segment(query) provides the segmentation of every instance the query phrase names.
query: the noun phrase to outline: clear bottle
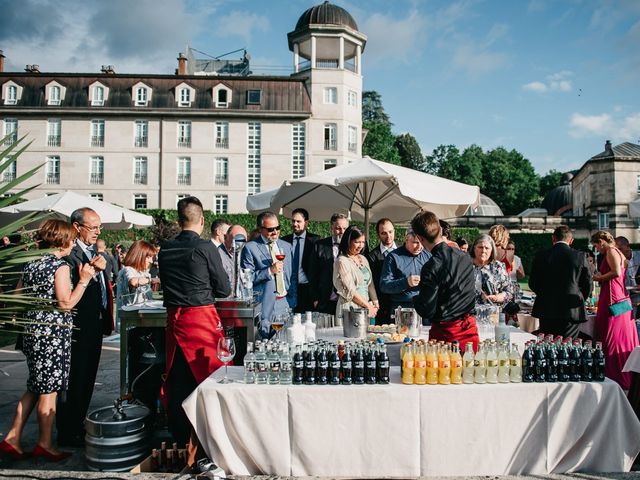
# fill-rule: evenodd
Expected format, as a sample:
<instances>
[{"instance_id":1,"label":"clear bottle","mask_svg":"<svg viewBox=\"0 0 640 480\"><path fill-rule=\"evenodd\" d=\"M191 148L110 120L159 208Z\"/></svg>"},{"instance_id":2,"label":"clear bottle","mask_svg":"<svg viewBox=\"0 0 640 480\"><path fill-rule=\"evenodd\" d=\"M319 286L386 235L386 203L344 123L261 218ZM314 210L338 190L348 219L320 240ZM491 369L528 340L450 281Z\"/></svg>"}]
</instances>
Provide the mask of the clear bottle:
<instances>
[{"instance_id":1,"label":"clear bottle","mask_svg":"<svg viewBox=\"0 0 640 480\"><path fill-rule=\"evenodd\" d=\"M444 385L449 385L451 382L451 364L449 346L448 344L441 347L438 353L438 383Z\"/></svg>"},{"instance_id":2,"label":"clear bottle","mask_svg":"<svg viewBox=\"0 0 640 480\"><path fill-rule=\"evenodd\" d=\"M518 350L518 346L513 343L509 357L510 367L509 374L509 378L510 382L514 383L518 383L522 382L522 358Z\"/></svg>"},{"instance_id":3,"label":"clear bottle","mask_svg":"<svg viewBox=\"0 0 640 480\"><path fill-rule=\"evenodd\" d=\"M462 357L460 353L458 342L454 342L450 356L451 368L451 384L462 384L462 376L463 362Z\"/></svg>"},{"instance_id":4,"label":"clear bottle","mask_svg":"<svg viewBox=\"0 0 640 480\"><path fill-rule=\"evenodd\" d=\"M268 374L267 356L265 350L265 343L260 342L258 346L258 350L255 355L256 359L256 384L267 384Z\"/></svg>"},{"instance_id":5,"label":"clear bottle","mask_svg":"<svg viewBox=\"0 0 640 480\"><path fill-rule=\"evenodd\" d=\"M282 347L280 358L280 384L288 385L292 383L293 374L292 369L292 359L289 352L289 347L286 343Z\"/></svg>"},{"instance_id":6,"label":"clear bottle","mask_svg":"<svg viewBox=\"0 0 640 480\"><path fill-rule=\"evenodd\" d=\"M486 378L486 383L494 384L498 382L498 360L496 350L495 343L492 342L488 347L486 358L487 369Z\"/></svg>"},{"instance_id":7,"label":"clear bottle","mask_svg":"<svg viewBox=\"0 0 640 480\"><path fill-rule=\"evenodd\" d=\"M427 384L432 385L436 385L438 382L438 367L437 344L432 343L427 346L426 357L426 380Z\"/></svg>"},{"instance_id":8,"label":"clear bottle","mask_svg":"<svg viewBox=\"0 0 640 480\"><path fill-rule=\"evenodd\" d=\"M253 342L248 342L247 347L247 352L245 356L243 361L244 367L244 380L245 384L251 384L255 383L256 379L256 357L253 351Z\"/></svg>"},{"instance_id":9,"label":"clear bottle","mask_svg":"<svg viewBox=\"0 0 640 480\"><path fill-rule=\"evenodd\" d=\"M402 379L403 384L414 384L414 354L412 345L408 345L405 350L404 355L402 360L403 364Z\"/></svg>"},{"instance_id":10,"label":"clear bottle","mask_svg":"<svg viewBox=\"0 0 640 480\"><path fill-rule=\"evenodd\" d=\"M270 351L267 355L268 373L267 384L280 384L280 369L281 371L280 358L277 348L277 344L273 344Z\"/></svg>"},{"instance_id":11,"label":"clear bottle","mask_svg":"<svg viewBox=\"0 0 640 480\"><path fill-rule=\"evenodd\" d=\"M487 383L487 362L485 350L485 344L480 344L478 350L479 351L475 354L474 361L474 379L475 383L482 384Z\"/></svg>"},{"instance_id":12,"label":"clear bottle","mask_svg":"<svg viewBox=\"0 0 640 480\"><path fill-rule=\"evenodd\" d=\"M414 384L423 385L426 383L426 357L425 348L424 344L420 343L416 345L414 357Z\"/></svg>"},{"instance_id":13,"label":"clear bottle","mask_svg":"<svg viewBox=\"0 0 640 480\"><path fill-rule=\"evenodd\" d=\"M305 342L315 342L316 338L316 326L312 320L312 312L306 312L306 319L304 324L305 334Z\"/></svg>"},{"instance_id":14,"label":"clear bottle","mask_svg":"<svg viewBox=\"0 0 640 480\"><path fill-rule=\"evenodd\" d=\"M507 343L501 343L498 348L498 383L510 383L510 361Z\"/></svg>"},{"instance_id":15,"label":"clear bottle","mask_svg":"<svg viewBox=\"0 0 640 480\"><path fill-rule=\"evenodd\" d=\"M465 352L463 358L463 366L462 377L463 383L468 384L474 383L474 375L475 373L474 360L473 343L468 342L465 348Z\"/></svg>"}]
</instances>

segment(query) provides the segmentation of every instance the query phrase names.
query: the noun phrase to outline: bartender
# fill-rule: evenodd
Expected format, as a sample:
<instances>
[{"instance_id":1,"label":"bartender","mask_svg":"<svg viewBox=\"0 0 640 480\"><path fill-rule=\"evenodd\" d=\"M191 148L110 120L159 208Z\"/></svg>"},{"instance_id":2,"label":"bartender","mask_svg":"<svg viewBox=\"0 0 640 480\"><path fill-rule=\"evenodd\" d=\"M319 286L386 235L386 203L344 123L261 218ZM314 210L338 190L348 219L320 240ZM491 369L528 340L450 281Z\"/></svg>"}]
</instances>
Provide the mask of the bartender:
<instances>
[{"instance_id":1,"label":"bartender","mask_svg":"<svg viewBox=\"0 0 640 480\"><path fill-rule=\"evenodd\" d=\"M188 197L180 200L177 205L178 221L181 228L180 234L162 245L159 255L159 271L164 293L164 304L167 310L166 341L166 367L167 377L161 392L161 397L167 409L170 432L180 446L190 441L191 426L182 408L182 403L202 381L222 365L216 355L218 339L224 336L220 320L214 304L214 299L227 297L230 293L229 281L223 267L219 253L213 243L200 238L204 225L204 214L201 202L195 197Z\"/></svg>"},{"instance_id":2,"label":"bartender","mask_svg":"<svg viewBox=\"0 0 640 480\"><path fill-rule=\"evenodd\" d=\"M414 299L414 306L418 314L432 323L428 339L441 340L448 342L458 341L461 346L465 346L467 342L472 342L476 351L479 343L479 337L474 315L475 309L475 287L472 261L468 254L448 246L443 236L439 220L434 213L426 211L416 215L410 224L424 248L431 252L432 257L422 268L418 294Z\"/></svg>"}]
</instances>

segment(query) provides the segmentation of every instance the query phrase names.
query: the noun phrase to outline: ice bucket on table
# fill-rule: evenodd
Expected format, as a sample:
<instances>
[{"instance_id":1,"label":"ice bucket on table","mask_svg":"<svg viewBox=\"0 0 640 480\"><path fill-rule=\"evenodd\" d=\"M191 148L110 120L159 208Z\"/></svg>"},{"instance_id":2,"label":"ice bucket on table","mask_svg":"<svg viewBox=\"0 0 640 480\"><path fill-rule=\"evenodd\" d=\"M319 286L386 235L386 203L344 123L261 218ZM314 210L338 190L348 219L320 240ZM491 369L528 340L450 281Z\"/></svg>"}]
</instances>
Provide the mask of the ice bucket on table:
<instances>
[{"instance_id":1,"label":"ice bucket on table","mask_svg":"<svg viewBox=\"0 0 640 480\"><path fill-rule=\"evenodd\" d=\"M395 322L398 333L402 333L414 338L420 337L421 325L421 318L413 308L403 308L398 306L395 311Z\"/></svg>"},{"instance_id":2,"label":"ice bucket on table","mask_svg":"<svg viewBox=\"0 0 640 480\"><path fill-rule=\"evenodd\" d=\"M359 308L352 308L342 310L344 336L348 338L365 338L367 331L367 327L369 323L368 316L368 310Z\"/></svg>"}]
</instances>

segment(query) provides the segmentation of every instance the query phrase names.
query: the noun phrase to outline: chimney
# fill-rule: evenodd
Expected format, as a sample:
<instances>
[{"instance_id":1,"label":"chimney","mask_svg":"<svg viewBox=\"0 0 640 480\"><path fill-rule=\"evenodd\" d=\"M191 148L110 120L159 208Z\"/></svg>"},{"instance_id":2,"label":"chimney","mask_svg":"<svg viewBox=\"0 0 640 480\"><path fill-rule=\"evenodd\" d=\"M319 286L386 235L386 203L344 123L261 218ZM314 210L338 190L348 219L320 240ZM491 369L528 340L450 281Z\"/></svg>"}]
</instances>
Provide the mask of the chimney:
<instances>
[{"instance_id":1,"label":"chimney","mask_svg":"<svg viewBox=\"0 0 640 480\"><path fill-rule=\"evenodd\" d=\"M25 67L25 71L31 73L40 73L39 66L40 65L34 64L30 65L26 65Z\"/></svg>"},{"instance_id":2,"label":"chimney","mask_svg":"<svg viewBox=\"0 0 640 480\"><path fill-rule=\"evenodd\" d=\"M177 57L178 63L178 75L187 75L187 57L182 53L180 53L178 59Z\"/></svg>"},{"instance_id":3,"label":"chimney","mask_svg":"<svg viewBox=\"0 0 640 480\"><path fill-rule=\"evenodd\" d=\"M101 70L102 73L106 74L113 75L116 73L113 65L102 65Z\"/></svg>"},{"instance_id":4,"label":"chimney","mask_svg":"<svg viewBox=\"0 0 640 480\"><path fill-rule=\"evenodd\" d=\"M4 61L5 57L2 50L0 50L0 73L4 72Z\"/></svg>"},{"instance_id":5,"label":"chimney","mask_svg":"<svg viewBox=\"0 0 640 480\"><path fill-rule=\"evenodd\" d=\"M605 145L605 152L611 155L613 155L613 151L611 142L610 140L606 140Z\"/></svg>"}]
</instances>

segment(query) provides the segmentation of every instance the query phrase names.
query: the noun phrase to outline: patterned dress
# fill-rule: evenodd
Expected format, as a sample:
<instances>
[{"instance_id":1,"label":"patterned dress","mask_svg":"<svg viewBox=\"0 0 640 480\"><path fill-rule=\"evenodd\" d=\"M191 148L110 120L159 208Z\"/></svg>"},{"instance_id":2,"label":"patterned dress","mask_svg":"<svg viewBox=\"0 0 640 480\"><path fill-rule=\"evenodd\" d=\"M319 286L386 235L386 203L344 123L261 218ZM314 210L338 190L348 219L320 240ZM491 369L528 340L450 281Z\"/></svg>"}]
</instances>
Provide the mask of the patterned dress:
<instances>
[{"instance_id":1,"label":"patterned dress","mask_svg":"<svg viewBox=\"0 0 640 480\"><path fill-rule=\"evenodd\" d=\"M482 298L482 292L488 295L493 295L501 293L505 293L504 305L513 299L514 291L513 285L508 274L504 263L495 260L482 267L474 266L474 270L476 277L476 305L486 304L490 303Z\"/></svg>"},{"instance_id":2,"label":"patterned dress","mask_svg":"<svg viewBox=\"0 0 640 480\"><path fill-rule=\"evenodd\" d=\"M25 328L23 344L23 352L26 356L29 373L27 384L28 391L39 394L44 394L67 390L68 385L71 351L71 339L73 320L71 313L59 311L44 311L39 310L27 312L26 317L31 321ZM23 276L23 284L27 293L35 297L47 299L55 299L54 278L56 272L62 265L68 265L65 261L52 255L46 255L41 258L29 263L24 267Z\"/></svg>"}]
</instances>

